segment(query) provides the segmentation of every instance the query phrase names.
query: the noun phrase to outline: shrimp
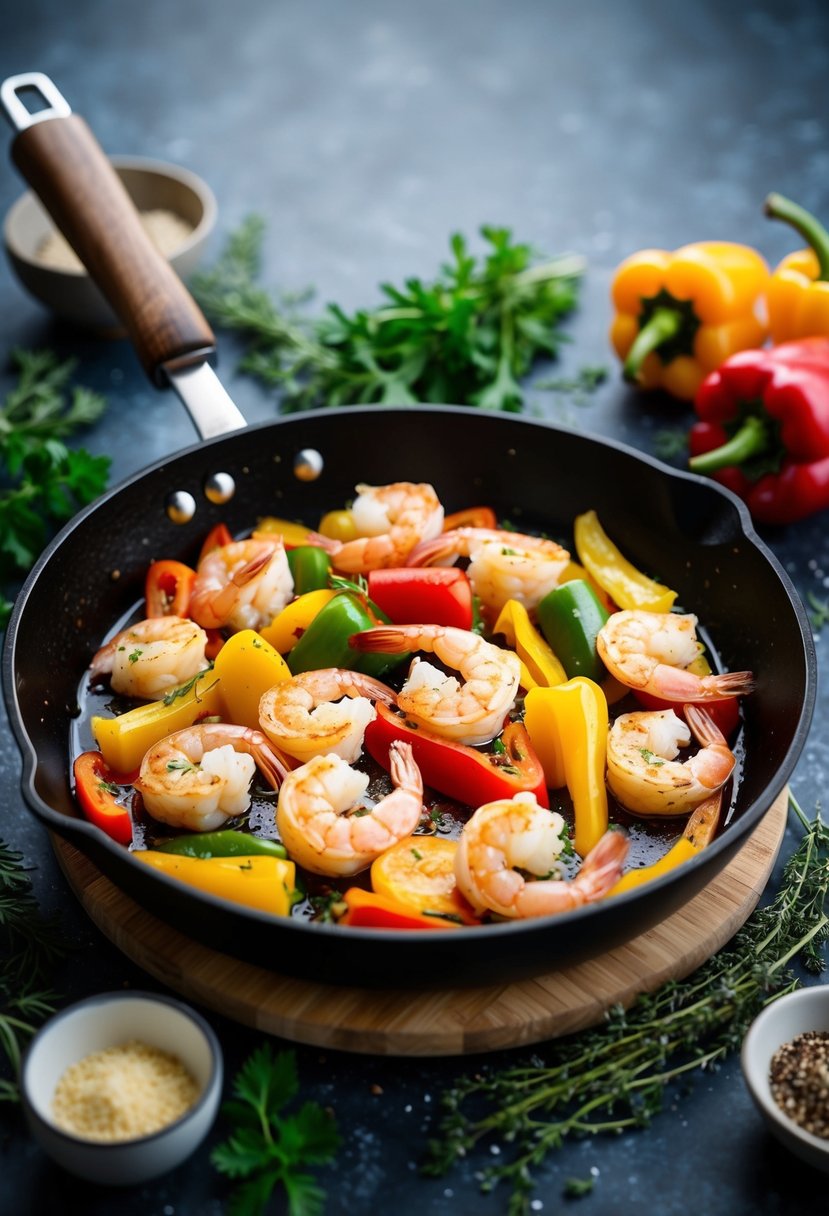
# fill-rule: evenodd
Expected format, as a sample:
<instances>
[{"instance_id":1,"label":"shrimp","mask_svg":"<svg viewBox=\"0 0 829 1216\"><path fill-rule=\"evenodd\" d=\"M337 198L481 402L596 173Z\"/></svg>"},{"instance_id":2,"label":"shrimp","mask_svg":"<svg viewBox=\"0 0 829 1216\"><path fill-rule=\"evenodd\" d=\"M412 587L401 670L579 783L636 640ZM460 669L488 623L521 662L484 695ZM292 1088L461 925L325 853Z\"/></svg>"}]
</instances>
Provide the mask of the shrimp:
<instances>
[{"instance_id":1,"label":"shrimp","mask_svg":"<svg viewBox=\"0 0 829 1216\"><path fill-rule=\"evenodd\" d=\"M426 483L397 482L378 487L361 484L356 486L357 496L352 506L352 514L357 531L361 534L354 540L343 542L312 533L308 540L325 548L337 568L344 573L361 573L380 568L403 565L409 553L419 542L433 538L441 533L444 511L433 487Z\"/></svg>"},{"instance_id":2,"label":"shrimp","mask_svg":"<svg viewBox=\"0 0 829 1216\"><path fill-rule=\"evenodd\" d=\"M350 876L368 867L375 858L415 830L422 811L423 786L420 771L413 757L411 744L395 740L390 746L389 757L393 791L367 810L360 801L368 785L368 776L353 769L338 754L319 755L287 776L280 790L277 812L277 824L282 841L292 859L311 872L338 877Z\"/></svg>"},{"instance_id":3,"label":"shrimp","mask_svg":"<svg viewBox=\"0 0 829 1216\"><path fill-rule=\"evenodd\" d=\"M243 814L250 805L249 786L257 766L273 789L278 789L288 772L261 732L237 725L209 723L189 727L166 737L151 747L143 758L135 787L142 795L145 806L153 817L169 825L197 831L213 831L229 819Z\"/></svg>"},{"instance_id":4,"label":"shrimp","mask_svg":"<svg viewBox=\"0 0 829 1216\"><path fill-rule=\"evenodd\" d=\"M672 710L632 712L618 717L609 731L607 747L607 780L609 788L620 803L633 813L644 816L676 816L687 814L724 785L734 769L735 757L722 733L708 714L697 705L685 705L687 724ZM692 732L701 749L683 763L676 760L681 748L690 745Z\"/></svg>"},{"instance_id":5,"label":"shrimp","mask_svg":"<svg viewBox=\"0 0 829 1216\"><path fill-rule=\"evenodd\" d=\"M523 791L513 798L494 801L478 808L463 828L454 861L455 874L458 888L478 914L488 910L509 918L524 918L558 914L603 898L619 879L628 852L628 840L621 831L608 831L588 854L575 878L569 881L548 877L564 847L564 822L561 815L539 806L533 793ZM536 881L528 881L520 871L539 876Z\"/></svg>"},{"instance_id":6,"label":"shrimp","mask_svg":"<svg viewBox=\"0 0 829 1216\"><path fill-rule=\"evenodd\" d=\"M234 631L250 628L257 629L271 621L286 605L293 595L293 581L281 537L273 536L238 541L213 549L200 560L188 610L196 621L205 628L228 626Z\"/></svg>"},{"instance_id":7,"label":"shrimp","mask_svg":"<svg viewBox=\"0 0 829 1216\"><path fill-rule=\"evenodd\" d=\"M122 695L148 700L160 700L173 688L183 684L209 666L205 653L207 634L194 621L176 616L164 616L142 620L120 632L96 652L89 667L93 683L109 674L112 690Z\"/></svg>"},{"instance_id":8,"label":"shrimp","mask_svg":"<svg viewBox=\"0 0 829 1216\"><path fill-rule=\"evenodd\" d=\"M371 701L380 700L389 705L396 704L396 695L387 686L367 675L343 669L331 668L304 672L272 687L263 694L259 704L260 728L281 751L304 762L317 755L335 753L351 765L360 755L366 727L377 715Z\"/></svg>"},{"instance_id":9,"label":"shrimp","mask_svg":"<svg viewBox=\"0 0 829 1216\"><path fill-rule=\"evenodd\" d=\"M471 632L452 627L426 624L422 625L380 626L353 635L349 642L359 649L372 652L397 653L418 649L434 653L442 663L460 673L463 683L427 662L414 658L405 683L398 694L397 704L414 722L456 742L474 745L488 742L500 732L505 718L513 707L521 673L520 661L514 652L500 648Z\"/></svg>"},{"instance_id":10,"label":"shrimp","mask_svg":"<svg viewBox=\"0 0 829 1216\"><path fill-rule=\"evenodd\" d=\"M641 610L624 610L612 614L598 633L597 646L599 656L610 674L627 687L671 701L692 702L736 696L751 692L754 686L753 673L746 671L700 676L684 669L698 657L702 648L696 637L697 616L691 614L659 613Z\"/></svg>"},{"instance_id":11,"label":"shrimp","mask_svg":"<svg viewBox=\"0 0 829 1216\"><path fill-rule=\"evenodd\" d=\"M535 607L556 586L569 560L569 552L552 540L508 531L470 527L463 527L444 533L435 539L422 542L409 555L407 565L422 566L446 564L448 558L471 557L467 572L475 593L487 608L496 614L509 599L516 599L529 609Z\"/></svg>"}]
</instances>

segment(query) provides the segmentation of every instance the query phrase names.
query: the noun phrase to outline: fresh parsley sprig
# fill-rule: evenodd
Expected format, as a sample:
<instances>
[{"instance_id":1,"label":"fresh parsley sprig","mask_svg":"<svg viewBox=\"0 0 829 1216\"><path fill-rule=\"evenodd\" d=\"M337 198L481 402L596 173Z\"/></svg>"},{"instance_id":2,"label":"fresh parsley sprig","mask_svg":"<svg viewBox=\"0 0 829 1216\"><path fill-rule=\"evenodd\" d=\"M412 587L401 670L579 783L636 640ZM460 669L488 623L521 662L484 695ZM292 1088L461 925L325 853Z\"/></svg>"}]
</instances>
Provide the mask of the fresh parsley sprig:
<instances>
[{"instance_id":1,"label":"fresh parsley sprig","mask_svg":"<svg viewBox=\"0 0 829 1216\"><path fill-rule=\"evenodd\" d=\"M289 1216L318 1216L323 1210L325 1193L305 1167L328 1163L339 1147L340 1139L333 1117L315 1102L306 1102L292 1114L283 1113L285 1108L297 1095L299 1087L295 1053L291 1051L276 1053L269 1042L252 1053L234 1080L235 1101L224 1104L223 1112L234 1124L234 1134L212 1151L211 1161L218 1171L239 1182L232 1194L228 1210L229 1216L261 1216L276 1186L281 1184L287 1193Z\"/></svg>"},{"instance_id":2,"label":"fresh parsley sprig","mask_svg":"<svg viewBox=\"0 0 829 1216\"><path fill-rule=\"evenodd\" d=\"M697 1070L714 1068L739 1046L751 1021L764 1005L801 985L788 966L796 956L806 969L817 974L826 967L822 948L829 935L829 829L818 815L809 823L792 797L791 805L804 827L803 839L785 867L781 888L770 904L755 911L731 943L685 980L668 982L651 994L642 996L626 1011L616 1006L602 1026L549 1046L546 1063L538 1060L495 1072L482 1071L461 1080L442 1096L443 1114L438 1137L431 1141L425 1173L441 1175L487 1137L495 1136L512 1149L482 1171L482 1190L489 1191L500 1182L511 1184L510 1216L526 1213L534 1184L532 1172L569 1137L619 1133L646 1126L662 1108L665 1086Z\"/></svg>"},{"instance_id":3,"label":"fresh parsley sprig","mask_svg":"<svg viewBox=\"0 0 829 1216\"><path fill-rule=\"evenodd\" d=\"M103 397L80 386L68 386L76 365L74 359L61 360L52 352L15 350L11 357L19 379L0 407L0 597L0 630L5 626L12 606L7 596L10 582L27 572L46 543L50 526L67 521L78 508L94 500L105 488L110 462L107 456L93 456L83 448L69 449L62 440L94 422L106 407Z\"/></svg>"},{"instance_id":4,"label":"fresh parsley sprig","mask_svg":"<svg viewBox=\"0 0 829 1216\"><path fill-rule=\"evenodd\" d=\"M243 333L249 345L241 367L280 391L284 410L366 403L403 405L419 402L468 404L491 410L521 411L525 397L520 383L537 359L555 357L562 340L561 322L575 307L584 260L574 254L539 263L529 245L514 241L509 229L486 226L480 230L486 247L481 257L471 253L464 237L456 233L450 240L450 257L431 282L409 277L402 287L382 283L383 304L351 313L333 303L313 320L299 311L297 297L274 299L258 284L264 227L261 218L251 217L230 237L226 249L212 269L194 278L193 289L209 317L219 326Z\"/></svg>"}]
</instances>

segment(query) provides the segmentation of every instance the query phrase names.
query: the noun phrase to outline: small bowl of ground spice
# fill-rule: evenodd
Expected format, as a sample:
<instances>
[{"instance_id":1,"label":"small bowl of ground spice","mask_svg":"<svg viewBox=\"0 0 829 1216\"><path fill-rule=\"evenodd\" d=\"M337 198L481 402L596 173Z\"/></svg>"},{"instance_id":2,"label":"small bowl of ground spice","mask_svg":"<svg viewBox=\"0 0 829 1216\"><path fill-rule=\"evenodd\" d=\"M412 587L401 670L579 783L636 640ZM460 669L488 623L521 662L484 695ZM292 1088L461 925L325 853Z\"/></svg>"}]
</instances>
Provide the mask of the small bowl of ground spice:
<instances>
[{"instance_id":1,"label":"small bowl of ground spice","mask_svg":"<svg viewBox=\"0 0 829 1216\"><path fill-rule=\"evenodd\" d=\"M7 257L22 286L43 304L63 318L103 336L123 336L123 326L62 234L57 230L49 214L31 191L19 197L6 215L3 234ZM140 216L148 236L183 280L197 268L216 222L217 206L213 192L199 176L179 166L147 158L110 156L110 160Z\"/></svg>"},{"instance_id":2,"label":"small bowl of ground spice","mask_svg":"<svg viewBox=\"0 0 829 1216\"><path fill-rule=\"evenodd\" d=\"M34 1036L23 1060L20 1077L21 1098L30 1130L43 1149L61 1166L79 1176L104 1185L131 1185L171 1171L198 1147L214 1122L221 1094L223 1070L221 1050L214 1032L198 1013L173 998L125 990L88 998L57 1013Z\"/></svg>"},{"instance_id":3,"label":"small bowl of ground spice","mask_svg":"<svg viewBox=\"0 0 829 1216\"><path fill-rule=\"evenodd\" d=\"M825 985L800 989L773 1002L755 1019L744 1040L742 1050L742 1068L750 1093L772 1132L787 1148L816 1168L829 1172L829 990Z\"/></svg>"}]
</instances>

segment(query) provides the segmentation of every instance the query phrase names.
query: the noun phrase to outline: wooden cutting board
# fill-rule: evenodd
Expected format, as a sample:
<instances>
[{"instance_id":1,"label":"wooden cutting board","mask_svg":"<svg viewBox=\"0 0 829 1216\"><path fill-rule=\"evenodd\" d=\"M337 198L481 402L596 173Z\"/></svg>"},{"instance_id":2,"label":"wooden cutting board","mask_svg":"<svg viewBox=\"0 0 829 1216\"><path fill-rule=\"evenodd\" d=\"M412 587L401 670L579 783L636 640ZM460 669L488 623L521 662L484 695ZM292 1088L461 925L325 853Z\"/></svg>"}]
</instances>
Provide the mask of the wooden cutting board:
<instances>
[{"instance_id":1,"label":"wooden cutting board","mask_svg":"<svg viewBox=\"0 0 829 1216\"><path fill-rule=\"evenodd\" d=\"M644 934L596 958L517 983L439 991L371 990L330 986L292 978L229 957L192 940L150 914L115 886L82 854L57 836L52 838L60 866L81 903L99 929L136 964L187 999L256 1029L296 1042L372 1055L439 1056L491 1051L535 1043L595 1025L613 1003L629 1004L640 992L652 990L669 978L682 978L719 949L749 917L767 883L785 831L788 795L784 790L728 867L683 908Z\"/></svg>"}]
</instances>

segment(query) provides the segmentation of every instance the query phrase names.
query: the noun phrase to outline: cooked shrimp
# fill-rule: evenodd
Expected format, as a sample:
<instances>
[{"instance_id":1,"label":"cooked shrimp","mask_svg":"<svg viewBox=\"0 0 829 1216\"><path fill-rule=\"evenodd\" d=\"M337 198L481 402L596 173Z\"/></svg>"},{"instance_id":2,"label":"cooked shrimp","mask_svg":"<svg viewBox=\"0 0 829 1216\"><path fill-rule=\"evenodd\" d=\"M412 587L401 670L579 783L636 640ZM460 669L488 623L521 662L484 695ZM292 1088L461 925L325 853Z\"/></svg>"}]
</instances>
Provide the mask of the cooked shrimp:
<instances>
[{"instance_id":1,"label":"cooked shrimp","mask_svg":"<svg viewBox=\"0 0 829 1216\"><path fill-rule=\"evenodd\" d=\"M549 877L564 846L562 815L539 806L533 793L524 791L513 798L494 801L479 808L463 828L454 862L457 886L478 914L488 910L512 919L558 914L602 898L619 879L628 849L627 837L619 831L607 832L585 858L577 875L569 881ZM520 871L536 875L537 881L528 881Z\"/></svg>"},{"instance_id":2,"label":"cooked shrimp","mask_svg":"<svg viewBox=\"0 0 829 1216\"><path fill-rule=\"evenodd\" d=\"M199 563L188 611L204 629L228 626L235 631L248 628L257 629L266 624L287 605L293 594L293 581L281 537L274 536L233 542L210 551Z\"/></svg>"},{"instance_id":3,"label":"cooked shrimp","mask_svg":"<svg viewBox=\"0 0 829 1216\"><path fill-rule=\"evenodd\" d=\"M414 760L410 744L395 740L389 748L390 772L394 790L368 810L360 801L368 785L368 776L355 770L336 754L317 756L287 776L280 790L277 812L277 824L281 838L291 858L310 872L339 877L352 875L368 867L375 858L415 830L421 814L423 789L420 771Z\"/></svg>"},{"instance_id":4,"label":"cooked shrimp","mask_svg":"<svg viewBox=\"0 0 829 1216\"><path fill-rule=\"evenodd\" d=\"M535 607L556 586L569 559L568 551L552 540L504 530L465 527L446 532L437 538L419 544L408 557L407 565L423 566L446 564L449 558L471 557L467 573L475 593L486 607L497 613L509 599L516 599L529 609Z\"/></svg>"},{"instance_id":5,"label":"cooked shrimp","mask_svg":"<svg viewBox=\"0 0 829 1216\"><path fill-rule=\"evenodd\" d=\"M614 721L608 736L607 753L607 780L609 788L620 803L633 813L645 816L676 816L689 813L725 783L733 771L735 758L725 738L710 716L698 705L685 705L687 724L671 710L634 712L622 715ZM676 760L680 749L691 744L692 732L701 749L683 763Z\"/></svg>"},{"instance_id":6,"label":"cooked shrimp","mask_svg":"<svg viewBox=\"0 0 829 1216\"><path fill-rule=\"evenodd\" d=\"M261 732L237 725L210 723L192 726L172 734L150 748L143 758L135 787L142 795L146 807L153 817L170 825L197 831L212 831L228 820L244 813L250 805L249 786L257 766L273 788L277 790L287 771Z\"/></svg>"},{"instance_id":7,"label":"cooked shrimp","mask_svg":"<svg viewBox=\"0 0 829 1216\"><path fill-rule=\"evenodd\" d=\"M692 702L741 695L752 691L754 684L752 673L746 671L700 676L684 669L698 657L702 648L696 637L697 616L690 614L660 613L638 610L624 610L612 614L599 632L597 639L598 653L609 673L627 687L673 701Z\"/></svg>"},{"instance_id":8,"label":"cooked shrimp","mask_svg":"<svg viewBox=\"0 0 829 1216\"><path fill-rule=\"evenodd\" d=\"M420 542L439 535L442 529L444 510L433 487L426 483L398 482L383 486L358 485L352 511L355 526L360 535L354 540L342 542L314 533L309 539L325 548L337 568L346 573L368 572L375 569L403 565L410 551Z\"/></svg>"},{"instance_id":9,"label":"cooked shrimp","mask_svg":"<svg viewBox=\"0 0 829 1216\"><path fill-rule=\"evenodd\" d=\"M389 705L396 704L396 695L387 686L367 675L343 669L331 668L304 672L274 686L264 693L259 704L260 728L281 751L304 762L317 755L335 753L350 764L357 760L361 752L366 726L377 716L371 701L380 700Z\"/></svg>"},{"instance_id":10,"label":"cooked shrimp","mask_svg":"<svg viewBox=\"0 0 829 1216\"><path fill-rule=\"evenodd\" d=\"M120 632L96 652L90 667L91 678L95 682L108 673L113 691L122 695L148 700L161 700L171 689L188 681L209 665L205 655L207 633L191 620L175 616L164 616L142 620Z\"/></svg>"},{"instance_id":11,"label":"cooked shrimp","mask_svg":"<svg viewBox=\"0 0 829 1216\"><path fill-rule=\"evenodd\" d=\"M513 707L520 679L520 660L513 652L493 645L474 633L453 627L426 625L380 626L352 635L351 644L361 650L386 653L400 653L417 649L434 653L443 664L459 672L463 682L422 660L413 660L408 676L397 698L398 706L416 723L457 742L475 745L488 742L500 732L506 716Z\"/></svg>"}]
</instances>

